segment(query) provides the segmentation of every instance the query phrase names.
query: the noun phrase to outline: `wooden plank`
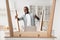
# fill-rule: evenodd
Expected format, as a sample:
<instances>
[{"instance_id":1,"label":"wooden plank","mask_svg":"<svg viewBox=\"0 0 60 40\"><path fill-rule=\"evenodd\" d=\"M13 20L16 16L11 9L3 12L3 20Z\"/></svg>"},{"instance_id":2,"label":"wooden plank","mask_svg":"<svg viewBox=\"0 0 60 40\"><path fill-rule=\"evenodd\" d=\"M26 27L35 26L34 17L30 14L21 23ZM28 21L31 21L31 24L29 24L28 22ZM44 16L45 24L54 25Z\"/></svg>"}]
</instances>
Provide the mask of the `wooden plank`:
<instances>
[{"instance_id":1,"label":"wooden plank","mask_svg":"<svg viewBox=\"0 0 60 40\"><path fill-rule=\"evenodd\" d=\"M47 32L42 31L40 32L14 32L14 37L18 37L27 38L38 38L43 37L41 38L48 37Z\"/></svg>"},{"instance_id":2,"label":"wooden plank","mask_svg":"<svg viewBox=\"0 0 60 40\"><path fill-rule=\"evenodd\" d=\"M42 18L42 23L40 20L41 24L41 30L40 28L41 32L43 28L43 21L44 15L44 11L43 9Z\"/></svg>"},{"instance_id":3,"label":"wooden plank","mask_svg":"<svg viewBox=\"0 0 60 40\"><path fill-rule=\"evenodd\" d=\"M9 1L7 0L6 1L6 6L7 10L8 20L9 27L10 31L9 29L10 33L10 36L13 37L13 29L11 17L9 5Z\"/></svg>"},{"instance_id":4,"label":"wooden plank","mask_svg":"<svg viewBox=\"0 0 60 40\"><path fill-rule=\"evenodd\" d=\"M50 15L50 20L49 21L47 33L48 33L48 37L50 37L52 32L52 28L54 16L55 7L56 1L57 0L53 0L51 8L50 12L51 10Z\"/></svg>"},{"instance_id":5,"label":"wooden plank","mask_svg":"<svg viewBox=\"0 0 60 40\"><path fill-rule=\"evenodd\" d=\"M17 19L18 30L20 33L20 28L18 18ZM15 9L16 13L17 18L18 16L17 9L16 11Z\"/></svg>"}]
</instances>

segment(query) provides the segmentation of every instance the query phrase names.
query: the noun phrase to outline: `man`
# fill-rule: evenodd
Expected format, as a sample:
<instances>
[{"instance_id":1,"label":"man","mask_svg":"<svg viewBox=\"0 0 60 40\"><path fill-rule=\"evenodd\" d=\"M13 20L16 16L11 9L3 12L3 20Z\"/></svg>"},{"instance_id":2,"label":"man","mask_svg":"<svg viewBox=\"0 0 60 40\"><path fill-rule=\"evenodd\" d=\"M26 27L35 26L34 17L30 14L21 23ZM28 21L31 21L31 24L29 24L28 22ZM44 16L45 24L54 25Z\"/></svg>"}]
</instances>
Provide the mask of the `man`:
<instances>
[{"instance_id":1,"label":"man","mask_svg":"<svg viewBox=\"0 0 60 40\"><path fill-rule=\"evenodd\" d=\"M24 22L25 30L26 28L27 27L34 27L35 25L35 18L37 18L37 20L40 20L39 17L38 17L34 14L29 12L29 10L27 6L25 6L24 9L25 16L24 14L21 18L19 18L17 16L14 18L18 18L18 22L19 20L23 20ZM30 30L31 30L31 29L30 28Z\"/></svg>"}]
</instances>

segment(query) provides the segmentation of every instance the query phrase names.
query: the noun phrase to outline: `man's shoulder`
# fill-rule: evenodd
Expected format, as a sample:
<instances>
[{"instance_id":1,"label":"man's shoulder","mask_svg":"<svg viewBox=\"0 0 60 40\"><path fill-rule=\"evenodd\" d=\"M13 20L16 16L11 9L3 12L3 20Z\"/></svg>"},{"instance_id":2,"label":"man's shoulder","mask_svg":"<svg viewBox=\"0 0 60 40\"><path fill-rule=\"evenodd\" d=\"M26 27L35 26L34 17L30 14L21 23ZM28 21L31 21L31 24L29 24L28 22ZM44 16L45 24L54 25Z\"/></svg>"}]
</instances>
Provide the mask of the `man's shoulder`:
<instances>
[{"instance_id":1,"label":"man's shoulder","mask_svg":"<svg viewBox=\"0 0 60 40\"><path fill-rule=\"evenodd\" d=\"M30 13L30 15L35 15L32 13Z\"/></svg>"}]
</instances>

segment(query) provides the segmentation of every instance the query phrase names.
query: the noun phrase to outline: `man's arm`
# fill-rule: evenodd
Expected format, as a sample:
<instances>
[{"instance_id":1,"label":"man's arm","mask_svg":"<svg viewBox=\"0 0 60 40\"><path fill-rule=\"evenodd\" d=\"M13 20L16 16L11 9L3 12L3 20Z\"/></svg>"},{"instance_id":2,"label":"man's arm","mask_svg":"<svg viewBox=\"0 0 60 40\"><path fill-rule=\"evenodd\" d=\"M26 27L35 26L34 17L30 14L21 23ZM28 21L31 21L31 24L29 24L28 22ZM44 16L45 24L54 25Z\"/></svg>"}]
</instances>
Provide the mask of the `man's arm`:
<instances>
[{"instance_id":1,"label":"man's arm","mask_svg":"<svg viewBox=\"0 0 60 40\"><path fill-rule=\"evenodd\" d=\"M35 19L36 17L39 21L41 19L39 17L35 15Z\"/></svg>"},{"instance_id":2,"label":"man's arm","mask_svg":"<svg viewBox=\"0 0 60 40\"><path fill-rule=\"evenodd\" d=\"M19 20L17 21L22 20L23 20L23 17L17 19Z\"/></svg>"},{"instance_id":3,"label":"man's arm","mask_svg":"<svg viewBox=\"0 0 60 40\"><path fill-rule=\"evenodd\" d=\"M23 17L19 18L16 16L14 17L18 19L19 22L19 20L23 20Z\"/></svg>"}]
</instances>

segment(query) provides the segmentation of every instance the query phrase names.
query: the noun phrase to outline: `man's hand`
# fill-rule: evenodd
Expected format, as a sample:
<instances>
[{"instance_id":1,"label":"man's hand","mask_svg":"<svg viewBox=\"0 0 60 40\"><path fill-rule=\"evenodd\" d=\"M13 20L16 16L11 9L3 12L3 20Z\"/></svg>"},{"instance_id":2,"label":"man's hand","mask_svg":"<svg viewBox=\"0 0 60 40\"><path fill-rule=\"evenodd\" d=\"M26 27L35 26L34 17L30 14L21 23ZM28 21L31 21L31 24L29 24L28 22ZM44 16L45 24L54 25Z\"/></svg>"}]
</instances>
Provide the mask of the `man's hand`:
<instances>
[{"instance_id":1,"label":"man's hand","mask_svg":"<svg viewBox=\"0 0 60 40\"><path fill-rule=\"evenodd\" d=\"M36 17L39 21L41 19L39 17L35 15L35 19Z\"/></svg>"},{"instance_id":2,"label":"man's hand","mask_svg":"<svg viewBox=\"0 0 60 40\"><path fill-rule=\"evenodd\" d=\"M15 20L16 19L19 17L15 16Z\"/></svg>"},{"instance_id":3,"label":"man's hand","mask_svg":"<svg viewBox=\"0 0 60 40\"><path fill-rule=\"evenodd\" d=\"M17 19L19 21L20 20L17 15L16 17L15 15L15 19Z\"/></svg>"}]
</instances>

